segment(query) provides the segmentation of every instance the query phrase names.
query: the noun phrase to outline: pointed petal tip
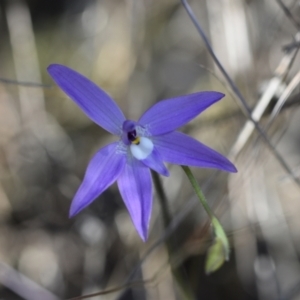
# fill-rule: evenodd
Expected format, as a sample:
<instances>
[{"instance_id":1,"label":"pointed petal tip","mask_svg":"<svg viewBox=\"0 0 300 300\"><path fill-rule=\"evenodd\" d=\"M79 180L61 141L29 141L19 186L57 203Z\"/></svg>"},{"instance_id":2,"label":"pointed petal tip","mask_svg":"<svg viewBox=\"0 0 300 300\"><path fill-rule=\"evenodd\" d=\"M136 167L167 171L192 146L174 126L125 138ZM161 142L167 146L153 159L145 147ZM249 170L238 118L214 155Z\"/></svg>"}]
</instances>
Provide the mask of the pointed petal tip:
<instances>
[{"instance_id":1,"label":"pointed petal tip","mask_svg":"<svg viewBox=\"0 0 300 300\"><path fill-rule=\"evenodd\" d=\"M73 72L73 70L66 66L59 64L53 63L55 64L51 64L47 67L47 71L52 78L57 84L57 80L58 76L64 75L64 72L68 72L69 71Z\"/></svg>"},{"instance_id":2,"label":"pointed petal tip","mask_svg":"<svg viewBox=\"0 0 300 300\"><path fill-rule=\"evenodd\" d=\"M224 98L226 95L223 93L219 93L220 95L220 99Z\"/></svg>"},{"instance_id":3,"label":"pointed petal tip","mask_svg":"<svg viewBox=\"0 0 300 300\"><path fill-rule=\"evenodd\" d=\"M218 168L217 169L232 173L237 173L238 171L232 162L230 161L224 156L223 158L227 161L224 162L224 161L220 163L218 167L214 167L214 168Z\"/></svg>"},{"instance_id":4,"label":"pointed petal tip","mask_svg":"<svg viewBox=\"0 0 300 300\"><path fill-rule=\"evenodd\" d=\"M52 72L53 71L58 68L61 67L65 67L65 66L58 64L50 64L47 68L48 73L51 74Z\"/></svg>"},{"instance_id":5,"label":"pointed petal tip","mask_svg":"<svg viewBox=\"0 0 300 300\"><path fill-rule=\"evenodd\" d=\"M215 99L216 102L220 100L221 99L226 96L224 93L216 91L206 91L207 94L211 96L216 96Z\"/></svg>"},{"instance_id":6,"label":"pointed petal tip","mask_svg":"<svg viewBox=\"0 0 300 300\"><path fill-rule=\"evenodd\" d=\"M160 172L155 171L157 172L157 173L162 175L166 177L169 177L170 175L169 171L166 167Z\"/></svg>"},{"instance_id":7,"label":"pointed petal tip","mask_svg":"<svg viewBox=\"0 0 300 300\"><path fill-rule=\"evenodd\" d=\"M69 217L68 215L69 219L73 218L76 214L76 213L69 211Z\"/></svg>"},{"instance_id":8,"label":"pointed petal tip","mask_svg":"<svg viewBox=\"0 0 300 300\"><path fill-rule=\"evenodd\" d=\"M143 242L146 243L147 242L148 236L146 235L141 235L140 233L140 236Z\"/></svg>"},{"instance_id":9,"label":"pointed petal tip","mask_svg":"<svg viewBox=\"0 0 300 300\"><path fill-rule=\"evenodd\" d=\"M226 157L224 157L226 160L226 167L225 164L223 169L228 172L233 173L237 173L238 171L234 164Z\"/></svg>"},{"instance_id":10,"label":"pointed petal tip","mask_svg":"<svg viewBox=\"0 0 300 300\"><path fill-rule=\"evenodd\" d=\"M138 232L139 235L144 243L147 242L148 238L148 229L143 229L143 228L140 230L137 229L139 228L136 228Z\"/></svg>"},{"instance_id":11,"label":"pointed petal tip","mask_svg":"<svg viewBox=\"0 0 300 300\"><path fill-rule=\"evenodd\" d=\"M238 171L236 167L232 164L229 170L229 172L233 173L237 173Z\"/></svg>"},{"instance_id":12,"label":"pointed petal tip","mask_svg":"<svg viewBox=\"0 0 300 300\"><path fill-rule=\"evenodd\" d=\"M168 170L167 168L166 171L164 174L161 174L165 176L165 177L169 177L170 175L169 171Z\"/></svg>"},{"instance_id":13,"label":"pointed petal tip","mask_svg":"<svg viewBox=\"0 0 300 300\"><path fill-rule=\"evenodd\" d=\"M78 214L83 208L79 207L74 207L76 206L72 205L74 203L72 203L69 211L69 218L72 218Z\"/></svg>"},{"instance_id":14,"label":"pointed petal tip","mask_svg":"<svg viewBox=\"0 0 300 300\"><path fill-rule=\"evenodd\" d=\"M48 64L47 70L52 69L50 68L54 68L52 67L56 65L57 64L50 64L49 66Z\"/></svg>"}]
</instances>

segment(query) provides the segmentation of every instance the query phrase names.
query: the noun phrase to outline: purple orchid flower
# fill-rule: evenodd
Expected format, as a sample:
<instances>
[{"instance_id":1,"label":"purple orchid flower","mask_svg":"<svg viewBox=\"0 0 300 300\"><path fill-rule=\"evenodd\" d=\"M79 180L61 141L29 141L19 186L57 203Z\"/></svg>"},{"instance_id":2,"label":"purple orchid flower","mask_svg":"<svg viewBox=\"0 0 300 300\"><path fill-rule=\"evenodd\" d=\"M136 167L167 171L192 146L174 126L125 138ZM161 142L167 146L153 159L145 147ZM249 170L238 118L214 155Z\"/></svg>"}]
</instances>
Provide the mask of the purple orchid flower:
<instances>
[{"instance_id":1,"label":"purple orchid flower","mask_svg":"<svg viewBox=\"0 0 300 300\"><path fill-rule=\"evenodd\" d=\"M75 71L62 65L53 64L48 67L49 73L57 84L85 113L88 117L104 129L118 137L118 141L110 144L99 150L91 160L86 171L84 179L72 202L70 210L70 217L74 216L87 206L112 184L117 181L120 192L136 229L143 240L147 240L152 206L152 190L151 169L165 176L170 176L164 162L181 165L210 168L214 168L230 172L237 172L235 166L226 158L214 150L186 135L175 130L187 123L207 108L225 96L221 93L209 91L196 93L158 102L146 111L138 121L127 120L121 110L110 96L88 79Z\"/></svg>"}]
</instances>

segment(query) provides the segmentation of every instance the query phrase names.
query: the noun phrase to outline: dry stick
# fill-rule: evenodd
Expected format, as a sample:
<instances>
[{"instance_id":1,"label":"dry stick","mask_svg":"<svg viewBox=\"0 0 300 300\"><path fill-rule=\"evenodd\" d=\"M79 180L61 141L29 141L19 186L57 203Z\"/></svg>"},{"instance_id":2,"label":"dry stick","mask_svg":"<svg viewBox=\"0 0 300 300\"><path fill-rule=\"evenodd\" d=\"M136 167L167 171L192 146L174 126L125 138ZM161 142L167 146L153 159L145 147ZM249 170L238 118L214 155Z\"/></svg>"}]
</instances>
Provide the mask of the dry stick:
<instances>
[{"instance_id":1,"label":"dry stick","mask_svg":"<svg viewBox=\"0 0 300 300\"><path fill-rule=\"evenodd\" d=\"M4 286L12 291L16 294L27 300L59 300L59 298L55 295L41 286L24 275L20 273L3 262L0 262L0 283Z\"/></svg>"},{"instance_id":2,"label":"dry stick","mask_svg":"<svg viewBox=\"0 0 300 300\"><path fill-rule=\"evenodd\" d=\"M300 70L293 78L290 82L286 87L279 98L268 119L267 123L263 129L267 132L270 128L278 115L284 106L286 102L291 94L299 84L300 82ZM253 143L255 148L260 140L260 136L258 136ZM297 176L299 175L297 171L292 172ZM255 154L253 156L257 155L259 150L257 149ZM252 158L248 157L249 163ZM279 142L280 138L276 140ZM289 178L289 175L286 176Z\"/></svg>"},{"instance_id":3,"label":"dry stick","mask_svg":"<svg viewBox=\"0 0 300 300\"><path fill-rule=\"evenodd\" d=\"M263 107L264 104L260 102L264 102L266 94L270 94L269 91L272 87L272 84L274 87L274 82L281 80L286 77L289 70L295 59L299 49L295 50L293 55L291 55L293 49L286 52L286 54L281 61L275 72L275 77L270 81L269 86L264 94L261 98L256 106L253 111L253 115L258 108L258 115L254 116L260 118L266 109L266 105ZM286 101L289 97L293 91L298 85L300 81L300 72L298 72L286 87L280 96L275 106L272 111L264 130L267 134L267 132L273 123L273 122L283 107ZM238 147L239 137L231 150L231 154L236 153L239 151ZM252 124L252 132L254 128L252 122L248 121L241 132L239 138L244 133L248 124L248 129ZM261 136L259 136L254 140L255 147L259 141ZM300 37L299 32L295 37L295 41L299 41ZM292 172L297 176L298 176L296 172ZM249 163L251 158L249 156ZM250 136L248 133L248 139Z\"/></svg>"},{"instance_id":4,"label":"dry stick","mask_svg":"<svg viewBox=\"0 0 300 300\"><path fill-rule=\"evenodd\" d=\"M279 65L275 71L275 76L270 81L269 86L265 92L267 95L268 90L271 86L273 81L277 79L283 82L287 76L289 71L295 60L299 49L296 47L290 47L290 49L286 49L286 54L282 59ZM297 85L297 80L299 80L299 75L296 75L294 79L290 83L284 90L278 100L269 118L266 126L264 126L264 130L267 134L267 132L275 119L275 118L279 113L288 97L289 97L292 91ZM294 41L299 41L300 35L298 32L295 36ZM256 108L260 106L260 102L265 95L263 95L253 111L253 115ZM254 142L254 146L256 146L261 136L258 136ZM297 173L293 172L294 176L298 176ZM267 107L265 107L262 112L263 114ZM254 130L254 125L250 122L253 127ZM263 115L261 113L260 117ZM257 152L256 154L258 154L258 150ZM259 119L256 120L259 121Z\"/></svg>"},{"instance_id":5,"label":"dry stick","mask_svg":"<svg viewBox=\"0 0 300 300\"><path fill-rule=\"evenodd\" d=\"M297 53L297 51L293 51L285 54L275 71L275 75L269 82L268 86L262 96L261 96L251 114L252 117L257 123L261 118L278 89L282 83L288 72L292 64ZM230 155L229 153L229 158L234 159L238 155L245 145L249 139L255 128L254 124L249 119L240 132L234 144L231 148ZM264 132L268 132L267 131L264 127Z\"/></svg>"},{"instance_id":6,"label":"dry stick","mask_svg":"<svg viewBox=\"0 0 300 300\"><path fill-rule=\"evenodd\" d=\"M284 90L278 100L273 110L272 111L266 126L265 127L266 132L270 127L275 119L278 115L283 107L285 103L289 97L295 89L300 83L300 70L293 78Z\"/></svg>"},{"instance_id":7,"label":"dry stick","mask_svg":"<svg viewBox=\"0 0 300 300\"><path fill-rule=\"evenodd\" d=\"M187 0L180 0L182 4L187 12L197 30L204 42L208 51L212 57L214 61L224 76L234 93L240 101L244 108L248 117L254 125L257 131L258 131L269 148L281 165L292 177L296 183L300 186L300 181L293 173L291 169L285 161L272 144L260 126L253 118L251 115L251 111L245 99L233 81L220 62L214 52L211 46L209 41L197 20L192 9L188 4Z\"/></svg>"}]
</instances>

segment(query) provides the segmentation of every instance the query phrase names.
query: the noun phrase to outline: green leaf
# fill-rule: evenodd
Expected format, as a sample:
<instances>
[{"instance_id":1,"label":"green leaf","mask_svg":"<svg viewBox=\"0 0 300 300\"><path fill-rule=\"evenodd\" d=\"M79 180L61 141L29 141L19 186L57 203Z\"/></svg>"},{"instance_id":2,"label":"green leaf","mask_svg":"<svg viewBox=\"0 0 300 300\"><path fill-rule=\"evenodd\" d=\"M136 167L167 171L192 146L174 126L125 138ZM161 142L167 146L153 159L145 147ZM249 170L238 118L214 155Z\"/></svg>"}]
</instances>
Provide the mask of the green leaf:
<instances>
[{"instance_id":1,"label":"green leaf","mask_svg":"<svg viewBox=\"0 0 300 300\"><path fill-rule=\"evenodd\" d=\"M211 220L216 238L220 240L223 246L224 256L226 261L229 260L230 249L228 239L224 230L222 226L216 217L213 216Z\"/></svg>"},{"instance_id":2,"label":"green leaf","mask_svg":"<svg viewBox=\"0 0 300 300\"><path fill-rule=\"evenodd\" d=\"M206 274L210 274L214 272L220 268L222 266L226 259L224 248L224 246L221 238L220 237L216 237L214 243L209 247L206 258L205 266L205 270Z\"/></svg>"}]
</instances>

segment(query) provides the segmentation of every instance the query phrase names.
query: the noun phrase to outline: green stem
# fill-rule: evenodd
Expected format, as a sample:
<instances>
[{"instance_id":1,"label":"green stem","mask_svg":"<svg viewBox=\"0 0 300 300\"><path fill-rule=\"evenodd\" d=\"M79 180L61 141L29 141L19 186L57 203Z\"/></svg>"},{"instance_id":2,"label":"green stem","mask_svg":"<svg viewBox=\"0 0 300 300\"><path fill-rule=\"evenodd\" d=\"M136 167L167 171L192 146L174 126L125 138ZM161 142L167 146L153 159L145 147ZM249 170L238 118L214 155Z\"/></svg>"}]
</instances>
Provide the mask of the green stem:
<instances>
[{"instance_id":1,"label":"green stem","mask_svg":"<svg viewBox=\"0 0 300 300\"><path fill-rule=\"evenodd\" d=\"M216 237L220 239L223 245L225 260L228 260L230 251L228 239L222 226L218 220L214 215L211 209L208 204L206 199L196 179L188 166L181 166L191 183L191 184L195 191L197 196L208 215L211 221Z\"/></svg>"}]
</instances>

